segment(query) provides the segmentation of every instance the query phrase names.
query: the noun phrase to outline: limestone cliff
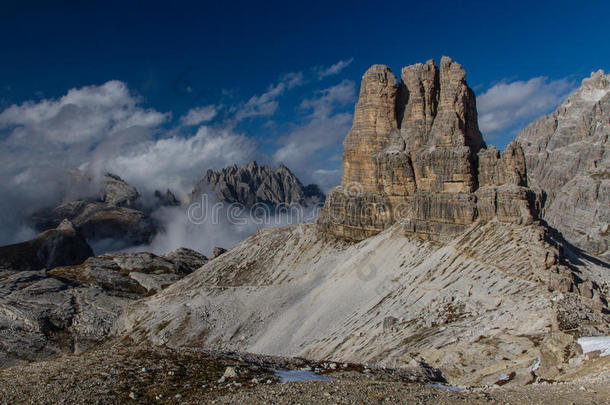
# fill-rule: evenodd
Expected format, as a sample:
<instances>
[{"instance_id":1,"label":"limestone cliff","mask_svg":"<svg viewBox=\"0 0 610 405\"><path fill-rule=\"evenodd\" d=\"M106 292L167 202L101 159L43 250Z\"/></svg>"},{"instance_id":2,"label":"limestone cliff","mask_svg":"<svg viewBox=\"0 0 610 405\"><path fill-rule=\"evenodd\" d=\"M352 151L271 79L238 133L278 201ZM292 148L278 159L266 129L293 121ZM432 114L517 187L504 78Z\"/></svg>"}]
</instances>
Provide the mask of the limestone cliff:
<instances>
[{"instance_id":1,"label":"limestone cliff","mask_svg":"<svg viewBox=\"0 0 610 405\"><path fill-rule=\"evenodd\" d=\"M568 241L593 254L610 258L610 152L608 139L610 135L610 78L600 70L582 81L582 86L575 92L551 114L543 117L531 124L520 133L517 139L525 153L528 170L528 181L543 194L544 207L542 213L543 218L552 226L558 229Z\"/></svg>"},{"instance_id":2,"label":"limestone cliff","mask_svg":"<svg viewBox=\"0 0 610 405\"><path fill-rule=\"evenodd\" d=\"M450 58L443 57L438 68L433 60L403 68L400 83L386 65L374 65L363 75L359 99L355 108L353 127L344 141L343 174L341 185L331 191L317 223L328 232L347 239L362 240L383 230L400 218L408 218L406 232L428 238L445 240L458 234L479 218L490 219L496 216L502 221L528 223L535 217L532 203L533 195L527 187L525 160L519 144L512 144L503 155L494 148L487 149L478 128L475 95L466 82L466 75L461 66Z\"/></svg>"}]
</instances>

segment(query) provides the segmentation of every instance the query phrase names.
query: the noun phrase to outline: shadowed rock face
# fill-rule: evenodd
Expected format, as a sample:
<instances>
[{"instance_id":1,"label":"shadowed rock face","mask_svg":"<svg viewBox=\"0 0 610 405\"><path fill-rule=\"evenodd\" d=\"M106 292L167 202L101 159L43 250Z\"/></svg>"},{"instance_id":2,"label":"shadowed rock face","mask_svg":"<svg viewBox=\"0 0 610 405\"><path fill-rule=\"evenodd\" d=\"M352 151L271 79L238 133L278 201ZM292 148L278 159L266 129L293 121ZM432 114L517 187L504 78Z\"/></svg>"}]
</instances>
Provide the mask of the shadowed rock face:
<instances>
[{"instance_id":1,"label":"shadowed rock face","mask_svg":"<svg viewBox=\"0 0 610 405\"><path fill-rule=\"evenodd\" d=\"M241 167L234 165L218 171L208 170L205 176L195 187L191 195L192 201L207 191L213 191L220 202L239 203L249 207L259 203L273 205L285 204L289 206L296 205L310 206L324 203L325 196L315 184L304 186L299 180L286 166L282 165L277 169L272 169L266 165L260 166L254 161Z\"/></svg>"},{"instance_id":2,"label":"shadowed rock face","mask_svg":"<svg viewBox=\"0 0 610 405\"><path fill-rule=\"evenodd\" d=\"M108 173L102 180L102 186L98 196L87 198L67 201L54 208L40 210L32 216L36 229L45 230L57 226L64 218L70 220L79 231L91 242L108 238L123 241L125 246L145 244L150 242L158 230L145 208L141 205L140 196L136 189L117 176ZM168 190L166 197L171 199L174 195ZM81 182L91 182L91 179L80 179Z\"/></svg>"},{"instance_id":3,"label":"shadowed rock face","mask_svg":"<svg viewBox=\"0 0 610 405\"><path fill-rule=\"evenodd\" d=\"M580 88L575 92L551 114L543 117L526 127L519 135L517 139L524 151L527 163L529 183L544 194L545 198L542 216L552 226L558 229L568 241L589 252L610 259L610 154L609 149L610 123L610 78L601 71L593 73L590 78L584 79Z\"/></svg>"},{"instance_id":4,"label":"shadowed rock face","mask_svg":"<svg viewBox=\"0 0 610 405\"><path fill-rule=\"evenodd\" d=\"M363 76L359 99L355 109L353 127L344 141L343 172L342 184L329 193L327 202L318 222L328 232L347 239L360 240L380 232L400 218L408 218L406 231L426 238L445 239L456 235L479 218L490 219L496 216L503 221L529 223L535 216L532 209L533 194L527 187L525 160L518 144L512 144L503 155L494 148L487 149L478 128L475 96L465 81L466 75L461 66L450 58L443 56L439 69L433 60L402 68L401 84L386 65L374 65Z\"/></svg>"},{"instance_id":5,"label":"shadowed rock face","mask_svg":"<svg viewBox=\"0 0 610 405\"><path fill-rule=\"evenodd\" d=\"M77 231L69 221L64 220L57 228L45 231L32 240L16 244L0 247L0 270L16 270L20 271L35 270L60 266L80 264L94 254L81 233Z\"/></svg>"}]
</instances>

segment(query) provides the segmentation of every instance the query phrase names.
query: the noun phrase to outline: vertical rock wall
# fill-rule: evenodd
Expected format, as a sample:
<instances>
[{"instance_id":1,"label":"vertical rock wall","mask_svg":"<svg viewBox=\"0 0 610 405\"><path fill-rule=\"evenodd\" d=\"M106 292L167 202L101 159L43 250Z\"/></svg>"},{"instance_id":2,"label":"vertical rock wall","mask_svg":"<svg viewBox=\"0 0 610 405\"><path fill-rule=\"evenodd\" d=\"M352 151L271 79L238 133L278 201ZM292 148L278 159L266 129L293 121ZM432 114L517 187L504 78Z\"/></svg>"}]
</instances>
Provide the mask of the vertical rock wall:
<instances>
[{"instance_id":1,"label":"vertical rock wall","mask_svg":"<svg viewBox=\"0 0 610 405\"><path fill-rule=\"evenodd\" d=\"M544 193L542 216L551 226L559 230L569 242L595 255L610 259L610 76L600 70L583 80L581 87L572 94L551 114L542 117L525 128L517 138L525 153L528 170L528 182Z\"/></svg>"},{"instance_id":2,"label":"vertical rock wall","mask_svg":"<svg viewBox=\"0 0 610 405\"><path fill-rule=\"evenodd\" d=\"M427 238L441 239L458 234L480 217L487 219L497 216L502 220L521 222L532 220L525 171L525 161L519 146L515 144L502 155L494 148L487 150L478 128L475 95L466 82L466 73L458 63L447 57L442 57L439 69L433 60L402 68L400 84L388 66L374 65L363 75L359 100L355 108L353 127L344 141L343 176L341 185L331 191L318 221L319 225L328 232L347 239L360 240L375 234L388 227L399 218L405 220L406 231ZM479 170L485 171L479 180ZM481 180L484 187L479 191Z\"/></svg>"}]
</instances>

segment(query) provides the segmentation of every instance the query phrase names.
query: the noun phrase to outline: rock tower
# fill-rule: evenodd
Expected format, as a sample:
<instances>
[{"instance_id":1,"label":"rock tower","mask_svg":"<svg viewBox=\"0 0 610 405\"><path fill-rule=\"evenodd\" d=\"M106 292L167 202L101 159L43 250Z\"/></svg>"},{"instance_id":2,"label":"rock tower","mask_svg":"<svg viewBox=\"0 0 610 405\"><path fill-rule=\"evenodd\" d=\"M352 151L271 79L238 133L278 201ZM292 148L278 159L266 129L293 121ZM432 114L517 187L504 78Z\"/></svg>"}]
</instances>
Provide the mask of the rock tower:
<instances>
[{"instance_id":1,"label":"rock tower","mask_svg":"<svg viewBox=\"0 0 610 405\"><path fill-rule=\"evenodd\" d=\"M478 129L475 94L466 84L466 74L460 64L444 56L439 68L433 60L402 68L400 84L388 66L374 64L363 76L352 127L344 142L342 183L330 192L317 223L327 232L351 240L361 240L378 233L400 219L405 221L405 231L427 239L444 240L458 234L478 219L486 220L496 217L501 221L527 223L534 219L534 195L528 187L523 151L517 143L511 143L503 154L493 147L487 148Z\"/></svg>"}]
</instances>

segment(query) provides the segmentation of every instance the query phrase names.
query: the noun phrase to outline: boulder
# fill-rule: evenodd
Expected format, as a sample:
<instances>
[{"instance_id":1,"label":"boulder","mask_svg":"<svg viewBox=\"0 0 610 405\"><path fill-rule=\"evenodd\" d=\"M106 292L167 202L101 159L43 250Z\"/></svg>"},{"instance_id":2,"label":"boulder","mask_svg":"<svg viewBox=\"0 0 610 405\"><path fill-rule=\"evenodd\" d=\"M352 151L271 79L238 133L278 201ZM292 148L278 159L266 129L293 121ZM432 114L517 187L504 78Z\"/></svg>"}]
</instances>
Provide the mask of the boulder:
<instances>
[{"instance_id":1,"label":"boulder","mask_svg":"<svg viewBox=\"0 0 610 405\"><path fill-rule=\"evenodd\" d=\"M36 228L40 230L44 230L57 226L61 220L65 218L69 219L88 241L94 242L106 239L119 240L122 246L128 246L146 244L150 243L158 231L158 227L150 216L149 211L143 207L140 201L140 196L136 189L117 176L109 173L104 176L101 181L101 188L97 196L66 201L54 208L45 208L33 214L32 219Z\"/></svg>"},{"instance_id":2,"label":"boulder","mask_svg":"<svg viewBox=\"0 0 610 405\"><path fill-rule=\"evenodd\" d=\"M0 367L6 367L26 361L39 360L56 354L81 352L104 341L115 329L120 316L129 303L162 290L207 262L205 256L189 249L180 248L161 257L146 252L107 254L89 258L82 263L45 270L0 271ZM59 231L66 232L67 224Z\"/></svg>"}]
</instances>

